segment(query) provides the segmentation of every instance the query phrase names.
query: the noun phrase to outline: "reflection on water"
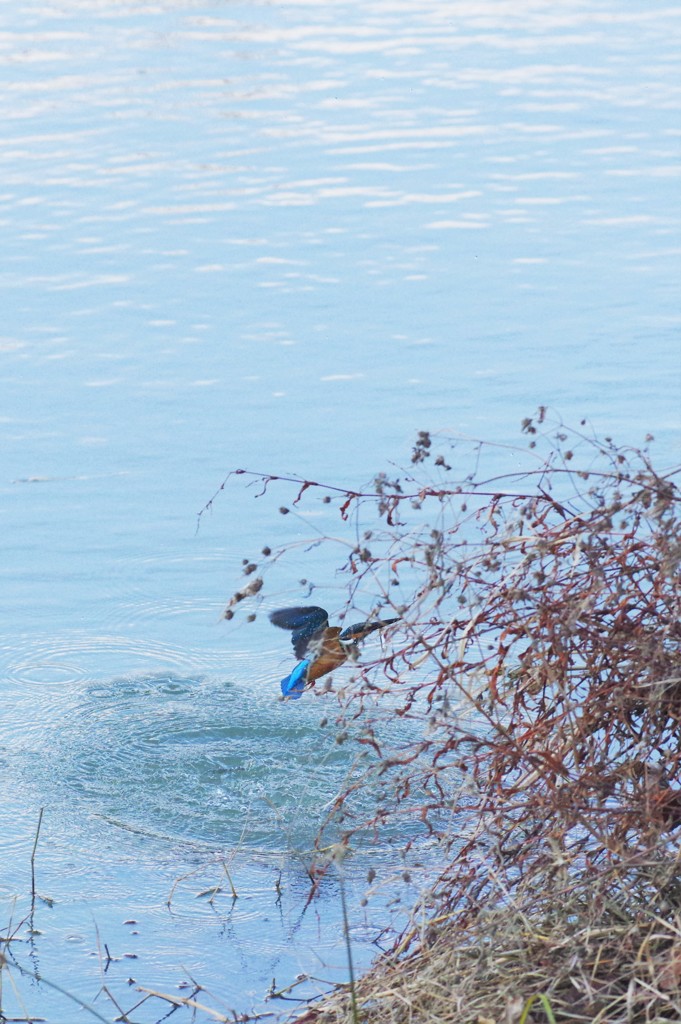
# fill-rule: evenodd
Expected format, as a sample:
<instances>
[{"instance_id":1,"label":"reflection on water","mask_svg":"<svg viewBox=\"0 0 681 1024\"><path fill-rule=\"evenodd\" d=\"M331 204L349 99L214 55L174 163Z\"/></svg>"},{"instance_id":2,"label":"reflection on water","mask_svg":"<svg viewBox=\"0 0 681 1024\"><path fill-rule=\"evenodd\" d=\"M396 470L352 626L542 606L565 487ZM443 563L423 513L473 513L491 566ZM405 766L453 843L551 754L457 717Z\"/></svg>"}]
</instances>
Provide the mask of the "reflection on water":
<instances>
[{"instance_id":1,"label":"reflection on water","mask_svg":"<svg viewBox=\"0 0 681 1024\"><path fill-rule=\"evenodd\" d=\"M307 849L325 806L353 766L351 752L320 726L322 697L283 706L275 697L291 660L265 621L222 623L219 614L240 580L241 564L263 548L328 533L355 544L325 506L315 519L275 513L284 497L228 486L196 533L196 514L231 468L245 467L357 486L393 461L406 461L416 430L445 428L506 443L517 442L516 425L542 401L574 423L585 417L623 443L655 433L662 461L671 460L678 419L679 141L678 8L633 2L390 0L227 4L172 0L128 5L108 0L29 1L0 11L0 220L3 230L0 443L2 686L0 713L2 898L24 897L38 809L46 807L39 861L41 884L58 899L42 916L41 970L92 999L100 982L94 921L104 940L136 954L147 982L175 985L183 963L239 1011L260 1004L273 973L288 978L336 956L340 918L333 886L297 926L310 881L292 851ZM272 607L308 599L339 610L345 593L332 556L303 544L267 577L265 594ZM235 851L240 898L227 916L196 896ZM73 1011L41 988L36 1008L54 1024L73 1024ZM493 472L520 469L519 454L505 447ZM360 886L351 912L358 935L374 933L359 908ZM172 906L182 926L169 925L168 891L185 874ZM366 855L388 863L390 835ZM122 920L139 918L139 943ZM280 869L285 907L274 906Z\"/></svg>"},{"instance_id":2,"label":"reflection on water","mask_svg":"<svg viewBox=\"0 0 681 1024\"><path fill-rule=\"evenodd\" d=\"M180 464L188 447L217 474L226 466L217 454L230 436L247 456L323 471L338 408L379 410L371 419L377 453L394 458L396 441L431 418L473 433L502 435L540 400L557 405L565 416L595 415L610 429L668 431L677 417L670 394L651 424L651 397L669 361L678 254L677 68L672 38L678 15L639 3L592 8L576 0L558 4L387 2L196 7L180 2L132 9L115 4L26 5L4 16L0 103L8 141L1 152L6 246L0 282L15 313L3 327L18 400L8 411L16 432L27 364L39 382L33 423L48 425L62 463L64 446L77 445L81 464L100 453L129 470L131 446L148 457L165 447L169 421ZM340 473L354 471L367 420L346 423L346 442L337 453ZM642 344L654 351L652 360L640 360ZM362 460L362 473L376 469L372 459Z\"/></svg>"}]
</instances>

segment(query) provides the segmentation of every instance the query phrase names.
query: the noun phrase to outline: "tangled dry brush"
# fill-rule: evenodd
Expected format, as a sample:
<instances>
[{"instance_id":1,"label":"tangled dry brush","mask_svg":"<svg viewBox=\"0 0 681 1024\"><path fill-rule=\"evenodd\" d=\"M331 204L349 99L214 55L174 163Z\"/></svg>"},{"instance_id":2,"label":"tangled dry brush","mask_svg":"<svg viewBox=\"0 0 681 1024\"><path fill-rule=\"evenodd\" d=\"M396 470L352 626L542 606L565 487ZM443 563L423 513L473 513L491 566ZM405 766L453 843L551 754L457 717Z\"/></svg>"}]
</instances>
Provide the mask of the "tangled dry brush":
<instances>
[{"instance_id":1,"label":"tangled dry brush","mask_svg":"<svg viewBox=\"0 0 681 1024\"><path fill-rule=\"evenodd\" d=\"M318 842L323 847L331 830L350 848L356 835L407 821L406 846L425 833L440 851L442 870L421 895L408 928L370 974L303 1015L304 1024L360 1021L372 1024L544 1021L681 1022L681 888L678 838L681 833L681 631L680 598L681 533L675 473L654 470L649 450L624 449L580 430L548 425L544 409L522 426L536 468L484 479L485 446L475 447L476 469L461 479L452 468L463 457L461 443L420 434L409 470L396 479L381 475L368 492L341 491L302 480L297 500L337 502L342 518L354 524L357 539L345 567L352 581L350 597L381 593L381 615L390 607L405 623L392 637L390 656L364 668L338 695L337 729L356 738L365 754L361 776L335 803ZM381 723L398 717L416 738L396 755L384 745ZM374 795L370 812L358 816L352 801L358 787Z\"/></svg>"}]
</instances>

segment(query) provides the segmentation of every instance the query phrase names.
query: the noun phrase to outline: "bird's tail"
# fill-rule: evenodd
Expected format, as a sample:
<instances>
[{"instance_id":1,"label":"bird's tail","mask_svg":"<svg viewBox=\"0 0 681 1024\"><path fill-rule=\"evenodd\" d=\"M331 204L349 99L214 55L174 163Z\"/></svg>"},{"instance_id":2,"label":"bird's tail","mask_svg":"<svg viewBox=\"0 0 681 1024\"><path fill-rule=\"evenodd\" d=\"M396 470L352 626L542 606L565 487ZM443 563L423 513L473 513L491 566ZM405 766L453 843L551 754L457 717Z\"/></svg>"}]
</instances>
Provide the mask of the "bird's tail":
<instances>
[{"instance_id":1,"label":"bird's tail","mask_svg":"<svg viewBox=\"0 0 681 1024\"><path fill-rule=\"evenodd\" d=\"M284 696L293 699L299 699L305 688L307 677L307 672L311 663L310 660L303 660L298 664L288 676L281 680L281 689Z\"/></svg>"}]
</instances>

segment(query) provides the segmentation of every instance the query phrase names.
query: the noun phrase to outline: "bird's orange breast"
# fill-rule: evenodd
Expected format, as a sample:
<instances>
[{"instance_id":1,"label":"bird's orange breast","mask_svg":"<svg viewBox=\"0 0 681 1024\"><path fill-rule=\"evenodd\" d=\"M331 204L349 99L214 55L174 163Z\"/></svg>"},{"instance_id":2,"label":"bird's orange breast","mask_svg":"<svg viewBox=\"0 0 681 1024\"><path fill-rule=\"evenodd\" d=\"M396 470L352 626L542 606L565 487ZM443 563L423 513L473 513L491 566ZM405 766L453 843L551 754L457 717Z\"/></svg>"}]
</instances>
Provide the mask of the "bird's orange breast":
<instances>
[{"instance_id":1,"label":"bird's orange breast","mask_svg":"<svg viewBox=\"0 0 681 1024\"><path fill-rule=\"evenodd\" d=\"M337 627L329 627L324 634L320 648L319 653L310 666L307 673L307 681L313 681L332 671L344 663L348 657L348 651L338 639L341 629Z\"/></svg>"}]
</instances>

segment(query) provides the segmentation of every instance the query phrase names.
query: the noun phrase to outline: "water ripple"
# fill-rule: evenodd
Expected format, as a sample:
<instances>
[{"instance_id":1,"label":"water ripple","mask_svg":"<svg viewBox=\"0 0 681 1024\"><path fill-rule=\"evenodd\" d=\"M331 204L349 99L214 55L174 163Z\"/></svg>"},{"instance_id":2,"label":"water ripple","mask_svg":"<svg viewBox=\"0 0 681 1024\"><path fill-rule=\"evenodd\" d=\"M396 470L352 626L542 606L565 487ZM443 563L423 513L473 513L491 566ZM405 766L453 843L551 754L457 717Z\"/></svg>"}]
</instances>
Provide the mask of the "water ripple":
<instances>
[{"instance_id":1,"label":"water ripple","mask_svg":"<svg viewBox=\"0 0 681 1024\"><path fill-rule=\"evenodd\" d=\"M239 848L289 854L310 848L323 815L353 767L352 745L340 746L327 730L318 728L319 702L313 698L294 706L280 701L275 687L258 684L252 661L230 655L231 665L240 664L239 683L216 673L213 662L225 654L197 652L158 642L138 642L125 637L72 635L58 638L23 636L0 651L12 714L0 721L0 743L11 756L13 774L31 802L49 804L53 812L71 815L76 806L110 825L168 842L218 852ZM130 672L106 675L106 664L124 659L136 665Z\"/></svg>"}]
</instances>

